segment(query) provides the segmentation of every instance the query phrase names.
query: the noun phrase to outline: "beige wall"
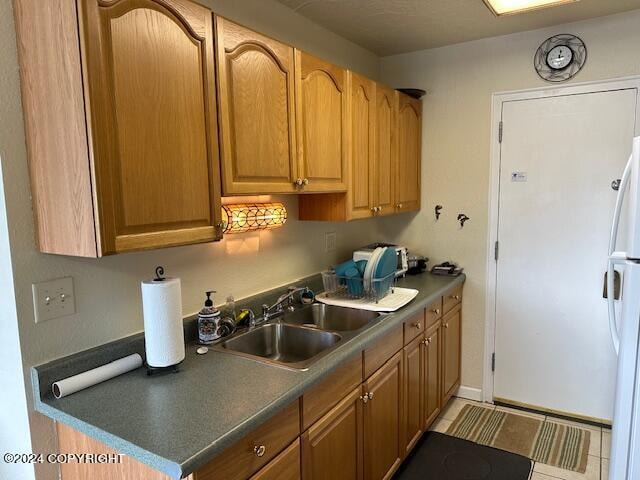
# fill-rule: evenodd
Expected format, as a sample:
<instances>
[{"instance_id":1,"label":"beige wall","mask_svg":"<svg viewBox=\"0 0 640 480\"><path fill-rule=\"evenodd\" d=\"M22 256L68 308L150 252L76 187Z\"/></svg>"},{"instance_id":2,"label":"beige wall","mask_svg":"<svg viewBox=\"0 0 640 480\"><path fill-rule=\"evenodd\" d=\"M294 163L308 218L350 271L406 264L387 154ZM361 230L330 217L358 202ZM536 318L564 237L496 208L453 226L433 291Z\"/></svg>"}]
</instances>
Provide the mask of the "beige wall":
<instances>
[{"instance_id":1,"label":"beige wall","mask_svg":"<svg viewBox=\"0 0 640 480\"><path fill-rule=\"evenodd\" d=\"M482 388L484 340L486 255L487 251L490 131L491 115L491 94L495 92L549 86L537 76L533 68L533 57L538 45L549 36L560 33L574 33L584 40L588 49L588 60L583 70L571 83L613 78L640 74L640 56L637 49L640 44L640 10L624 14L556 27L383 58L381 62L381 79L393 86L410 86L424 89L428 92L424 100L423 147L423 211L409 219L392 219L385 221L385 230L403 229L399 240L431 257L436 262L451 259L464 265L468 278L465 288L463 332L463 385ZM471 219L462 230L456 220L458 212L465 212ZM433 209L436 204L444 205L443 215L438 223L434 221Z\"/></svg>"},{"instance_id":2,"label":"beige wall","mask_svg":"<svg viewBox=\"0 0 640 480\"><path fill-rule=\"evenodd\" d=\"M205 290L217 289L219 302L230 292L239 298L282 284L321 270L350 254L351 249L376 239L377 221L365 221L350 225L297 222L297 198L285 199L291 218L284 228L271 232L228 239L219 243L122 255L98 260L72 258L39 254L35 249L20 92L13 16L10 0L0 1L0 85L0 150L5 181L6 202L13 266L22 360L26 373L31 366L141 331L143 326L138 282L151 276L156 265L164 265L169 274L182 278L183 308L185 315L199 311ZM378 76L378 57L322 28L272 0L200 0L223 15L291 43L319 56L374 78ZM72 275L75 286L77 314L36 325L34 321L31 290L31 283ZM34 449L40 452L51 452L55 446L51 423L39 414L31 414L31 425ZM328 231L337 231L337 252L324 253L324 233ZM7 405L20 400L16 397L3 395L0 399L1 418L6 419ZM55 468L44 466L38 474L39 479L57 478ZM8 475L0 462L0 478L28 478L24 472L19 475ZM0 436L18 435L21 429L0 428ZM11 333L3 328L2 335Z\"/></svg>"}]
</instances>

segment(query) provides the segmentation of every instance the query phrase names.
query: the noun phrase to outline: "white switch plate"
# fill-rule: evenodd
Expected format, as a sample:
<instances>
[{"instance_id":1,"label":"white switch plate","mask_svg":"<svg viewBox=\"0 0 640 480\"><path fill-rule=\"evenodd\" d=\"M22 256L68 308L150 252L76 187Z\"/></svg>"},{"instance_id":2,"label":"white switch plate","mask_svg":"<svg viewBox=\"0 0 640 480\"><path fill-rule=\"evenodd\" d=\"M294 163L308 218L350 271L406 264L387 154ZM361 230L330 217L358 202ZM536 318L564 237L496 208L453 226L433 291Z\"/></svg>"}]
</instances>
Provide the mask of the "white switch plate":
<instances>
[{"instance_id":1,"label":"white switch plate","mask_svg":"<svg viewBox=\"0 0 640 480\"><path fill-rule=\"evenodd\" d=\"M49 320L61 317L75 314L75 297L72 277L58 279L34 284L32 286L34 305L35 322L40 323Z\"/></svg>"},{"instance_id":2,"label":"white switch plate","mask_svg":"<svg viewBox=\"0 0 640 480\"><path fill-rule=\"evenodd\" d=\"M336 236L336 232L326 232L325 235L325 251L328 252L332 252L336 250L336 242L337 244Z\"/></svg>"}]
</instances>

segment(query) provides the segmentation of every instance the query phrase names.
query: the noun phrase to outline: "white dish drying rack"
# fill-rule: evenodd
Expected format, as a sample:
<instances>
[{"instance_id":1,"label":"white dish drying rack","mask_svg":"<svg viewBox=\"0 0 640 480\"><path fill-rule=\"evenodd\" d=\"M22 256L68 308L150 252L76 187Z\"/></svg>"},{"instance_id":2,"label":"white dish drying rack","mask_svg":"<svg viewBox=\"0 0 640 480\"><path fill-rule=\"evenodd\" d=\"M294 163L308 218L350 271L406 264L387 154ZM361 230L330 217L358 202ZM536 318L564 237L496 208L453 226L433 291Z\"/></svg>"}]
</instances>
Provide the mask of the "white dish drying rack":
<instances>
[{"instance_id":1,"label":"white dish drying rack","mask_svg":"<svg viewBox=\"0 0 640 480\"><path fill-rule=\"evenodd\" d=\"M352 277L340 276L332 271L322 272L323 285L325 290L324 297L339 300L353 300L362 299L367 301L376 303L378 302L394 291L396 282L395 271L384 277L374 278L368 283L361 277Z\"/></svg>"}]
</instances>

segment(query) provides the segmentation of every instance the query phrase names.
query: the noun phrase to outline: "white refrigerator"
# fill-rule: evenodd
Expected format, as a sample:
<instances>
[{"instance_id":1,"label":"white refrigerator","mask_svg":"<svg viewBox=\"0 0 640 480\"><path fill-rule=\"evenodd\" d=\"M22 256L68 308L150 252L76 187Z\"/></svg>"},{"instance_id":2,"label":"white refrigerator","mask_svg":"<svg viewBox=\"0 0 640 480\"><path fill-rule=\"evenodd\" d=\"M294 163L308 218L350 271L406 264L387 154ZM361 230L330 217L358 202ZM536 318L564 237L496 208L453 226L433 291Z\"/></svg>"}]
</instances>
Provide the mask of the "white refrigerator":
<instances>
[{"instance_id":1,"label":"white refrigerator","mask_svg":"<svg viewBox=\"0 0 640 480\"><path fill-rule=\"evenodd\" d=\"M609 479L614 480L640 480L640 223L640 137L635 137L633 144L633 149L619 185L611 233L607 280L607 296L610 332L618 360ZM614 300L614 269L620 272L622 280L619 300Z\"/></svg>"}]
</instances>

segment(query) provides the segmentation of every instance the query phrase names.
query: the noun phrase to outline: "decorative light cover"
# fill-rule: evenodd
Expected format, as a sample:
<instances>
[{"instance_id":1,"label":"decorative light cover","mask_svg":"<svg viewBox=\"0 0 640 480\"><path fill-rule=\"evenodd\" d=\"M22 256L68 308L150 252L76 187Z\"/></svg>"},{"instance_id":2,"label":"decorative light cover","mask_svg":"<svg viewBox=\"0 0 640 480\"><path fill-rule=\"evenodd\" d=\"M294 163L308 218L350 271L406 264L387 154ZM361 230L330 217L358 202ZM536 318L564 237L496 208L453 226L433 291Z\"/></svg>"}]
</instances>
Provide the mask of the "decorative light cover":
<instances>
[{"instance_id":1,"label":"decorative light cover","mask_svg":"<svg viewBox=\"0 0 640 480\"><path fill-rule=\"evenodd\" d=\"M484 0L487 5L496 16L507 15L526 12L532 10L560 5L575 2L580 0Z\"/></svg>"},{"instance_id":2,"label":"decorative light cover","mask_svg":"<svg viewBox=\"0 0 640 480\"><path fill-rule=\"evenodd\" d=\"M249 203L247 204L231 204L222 206L222 219L224 223L224 233L240 233L257 230L274 229L282 226L286 222L287 216L287 212L285 206L281 203Z\"/></svg>"}]
</instances>

